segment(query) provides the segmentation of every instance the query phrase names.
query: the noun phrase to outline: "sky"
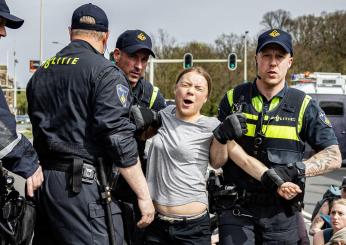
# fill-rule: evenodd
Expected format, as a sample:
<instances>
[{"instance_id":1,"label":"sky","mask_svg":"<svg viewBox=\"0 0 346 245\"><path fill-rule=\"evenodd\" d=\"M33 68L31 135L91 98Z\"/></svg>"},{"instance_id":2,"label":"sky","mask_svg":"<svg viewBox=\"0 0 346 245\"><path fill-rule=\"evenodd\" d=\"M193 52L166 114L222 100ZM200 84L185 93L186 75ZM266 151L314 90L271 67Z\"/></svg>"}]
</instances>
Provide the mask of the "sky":
<instances>
[{"instance_id":1,"label":"sky","mask_svg":"<svg viewBox=\"0 0 346 245\"><path fill-rule=\"evenodd\" d=\"M32 74L29 70L29 60L38 60L40 49L40 5L42 1L43 31L43 44L42 55L44 60L52 56L69 42L68 28L70 24L73 11L79 6L90 2L97 5L105 10L109 20L110 38L108 42L108 51L113 50L118 36L127 29L140 29L151 35L158 35L158 29L162 29L179 44L183 44L192 41L212 43L222 34L234 33L240 36L249 30L249 37L256 37L263 28L260 23L264 14L270 11L282 9L290 12L292 18L310 14L318 16L323 12L329 13L338 10L346 10L346 0L291 0L287 1L273 0L243 0L239 1L231 0L127 0L120 1L116 0L101 0L95 1L78 0L6 0L12 14L25 20L24 26L17 30L7 29L7 37L0 40L0 64L8 64L10 77L15 74L16 80L19 87L25 87ZM18 63L14 67L14 52Z\"/></svg>"}]
</instances>

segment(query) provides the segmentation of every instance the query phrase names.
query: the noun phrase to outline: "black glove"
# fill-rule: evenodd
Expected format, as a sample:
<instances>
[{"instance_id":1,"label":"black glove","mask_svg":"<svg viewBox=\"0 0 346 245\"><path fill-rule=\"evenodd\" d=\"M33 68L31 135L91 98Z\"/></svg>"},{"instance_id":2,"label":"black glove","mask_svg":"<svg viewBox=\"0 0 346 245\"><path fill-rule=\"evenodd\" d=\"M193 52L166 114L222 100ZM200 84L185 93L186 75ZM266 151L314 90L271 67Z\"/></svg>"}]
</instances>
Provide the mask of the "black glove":
<instances>
[{"instance_id":1,"label":"black glove","mask_svg":"<svg viewBox=\"0 0 346 245\"><path fill-rule=\"evenodd\" d=\"M305 177L305 164L301 162L294 162L296 163L291 163L287 165L282 165L276 166L274 167L275 171L283 180L288 181L295 183L298 183L298 180L301 178Z\"/></svg>"},{"instance_id":2,"label":"black glove","mask_svg":"<svg viewBox=\"0 0 346 245\"><path fill-rule=\"evenodd\" d=\"M154 127L155 128L159 128L161 125L161 119L158 112L155 111L145 107L143 107L139 105L133 105L130 110L130 120L136 125L136 129L139 130L145 130L150 126Z\"/></svg>"},{"instance_id":3,"label":"black glove","mask_svg":"<svg viewBox=\"0 0 346 245\"><path fill-rule=\"evenodd\" d=\"M236 113L229 115L213 132L215 138L222 144L226 144L228 140L232 140L238 138L239 138L247 132L246 119L245 115L242 113Z\"/></svg>"},{"instance_id":4,"label":"black glove","mask_svg":"<svg viewBox=\"0 0 346 245\"><path fill-rule=\"evenodd\" d=\"M267 189L271 191L275 191L276 193L277 188L281 186L285 181L276 173L275 169L271 168L272 169L268 169L261 177L261 182L263 186Z\"/></svg>"}]
</instances>

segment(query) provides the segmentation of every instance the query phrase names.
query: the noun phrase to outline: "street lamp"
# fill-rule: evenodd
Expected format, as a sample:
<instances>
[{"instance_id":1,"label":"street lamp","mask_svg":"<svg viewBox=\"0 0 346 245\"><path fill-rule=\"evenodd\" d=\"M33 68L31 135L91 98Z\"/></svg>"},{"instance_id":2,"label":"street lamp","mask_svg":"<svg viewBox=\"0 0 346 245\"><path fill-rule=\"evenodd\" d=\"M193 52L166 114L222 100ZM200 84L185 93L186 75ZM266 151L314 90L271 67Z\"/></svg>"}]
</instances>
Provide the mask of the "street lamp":
<instances>
[{"instance_id":1,"label":"street lamp","mask_svg":"<svg viewBox=\"0 0 346 245\"><path fill-rule=\"evenodd\" d=\"M14 58L14 67L13 84L13 93L14 91L13 98L13 111L14 115L17 115L17 91L16 74L16 65L18 62L18 60L16 58L16 53L15 51L13 52Z\"/></svg>"},{"instance_id":2,"label":"street lamp","mask_svg":"<svg viewBox=\"0 0 346 245\"><path fill-rule=\"evenodd\" d=\"M43 0L40 0L40 48L39 53L40 65L42 64L43 58Z\"/></svg>"},{"instance_id":3,"label":"street lamp","mask_svg":"<svg viewBox=\"0 0 346 245\"><path fill-rule=\"evenodd\" d=\"M244 82L247 82L247 35L249 32L250 31L245 31L245 35L243 36L244 40Z\"/></svg>"}]
</instances>

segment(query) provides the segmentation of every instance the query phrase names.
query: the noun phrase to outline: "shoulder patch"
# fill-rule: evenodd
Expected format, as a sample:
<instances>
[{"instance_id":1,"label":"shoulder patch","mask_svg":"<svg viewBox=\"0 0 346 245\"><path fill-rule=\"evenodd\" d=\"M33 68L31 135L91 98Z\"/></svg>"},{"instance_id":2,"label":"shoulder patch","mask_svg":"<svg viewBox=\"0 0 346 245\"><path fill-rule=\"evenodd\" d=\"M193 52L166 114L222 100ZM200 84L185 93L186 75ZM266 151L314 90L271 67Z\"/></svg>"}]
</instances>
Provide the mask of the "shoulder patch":
<instances>
[{"instance_id":1,"label":"shoulder patch","mask_svg":"<svg viewBox=\"0 0 346 245\"><path fill-rule=\"evenodd\" d=\"M330 127L331 129L332 125L330 121L327 117L325 113L326 112L321 111L320 113L319 111L319 118L322 122L323 123L329 127Z\"/></svg>"},{"instance_id":2,"label":"shoulder patch","mask_svg":"<svg viewBox=\"0 0 346 245\"><path fill-rule=\"evenodd\" d=\"M125 108L127 104L126 101L127 103L127 99L129 92L129 88L122 84L118 84L116 87L117 94L120 101Z\"/></svg>"}]
</instances>

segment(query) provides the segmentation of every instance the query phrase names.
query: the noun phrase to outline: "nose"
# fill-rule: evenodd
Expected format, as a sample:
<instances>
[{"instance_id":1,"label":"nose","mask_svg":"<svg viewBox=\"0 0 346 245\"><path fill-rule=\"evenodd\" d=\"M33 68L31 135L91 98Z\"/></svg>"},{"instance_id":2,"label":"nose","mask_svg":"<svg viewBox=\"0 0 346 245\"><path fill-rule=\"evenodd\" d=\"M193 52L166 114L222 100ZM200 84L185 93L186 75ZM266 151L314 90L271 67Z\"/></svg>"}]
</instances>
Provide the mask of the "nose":
<instances>
[{"instance_id":1,"label":"nose","mask_svg":"<svg viewBox=\"0 0 346 245\"><path fill-rule=\"evenodd\" d=\"M139 58L137 61L136 59L135 66L136 68L141 70L143 68L143 64L141 60Z\"/></svg>"}]
</instances>

